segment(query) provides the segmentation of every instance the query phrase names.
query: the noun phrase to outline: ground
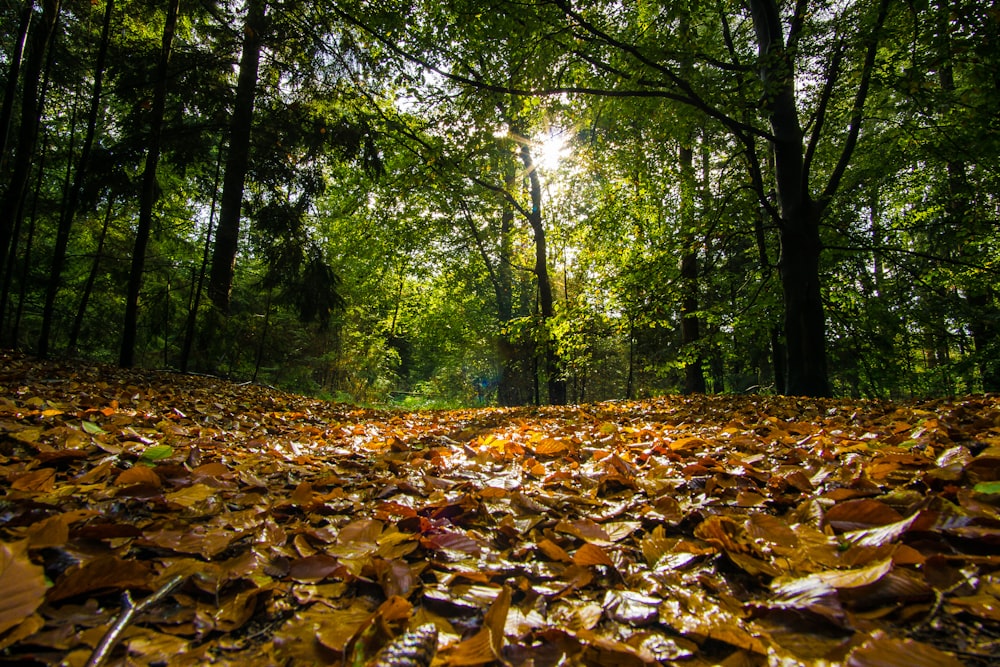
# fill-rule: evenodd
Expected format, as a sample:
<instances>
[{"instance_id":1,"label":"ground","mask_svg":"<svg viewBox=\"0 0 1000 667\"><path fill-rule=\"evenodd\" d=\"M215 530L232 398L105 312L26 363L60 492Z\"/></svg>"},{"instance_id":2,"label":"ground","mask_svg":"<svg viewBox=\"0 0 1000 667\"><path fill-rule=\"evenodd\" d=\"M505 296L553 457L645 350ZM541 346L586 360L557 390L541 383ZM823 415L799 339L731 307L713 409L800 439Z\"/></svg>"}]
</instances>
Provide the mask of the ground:
<instances>
[{"instance_id":1,"label":"ground","mask_svg":"<svg viewBox=\"0 0 1000 667\"><path fill-rule=\"evenodd\" d=\"M173 373L128 371L87 363L47 362L0 351L0 646L0 663L86 665L427 665L585 665L989 665L1000 649L1000 398L981 397L901 403L763 396L696 396L554 408L490 409L411 413L357 409L259 387ZM395 636L404 646L378 654Z\"/></svg>"}]
</instances>

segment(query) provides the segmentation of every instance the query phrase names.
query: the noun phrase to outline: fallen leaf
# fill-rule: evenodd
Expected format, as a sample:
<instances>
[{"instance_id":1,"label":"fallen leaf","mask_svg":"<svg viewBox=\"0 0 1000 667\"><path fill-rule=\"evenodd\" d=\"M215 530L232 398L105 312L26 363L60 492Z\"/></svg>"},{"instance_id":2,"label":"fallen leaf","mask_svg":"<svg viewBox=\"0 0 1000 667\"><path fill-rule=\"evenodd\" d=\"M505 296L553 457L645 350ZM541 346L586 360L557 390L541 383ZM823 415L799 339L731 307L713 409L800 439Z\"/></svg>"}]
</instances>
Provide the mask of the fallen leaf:
<instances>
[{"instance_id":1,"label":"fallen leaf","mask_svg":"<svg viewBox=\"0 0 1000 667\"><path fill-rule=\"evenodd\" d=\"M0 597L0 634L30 618L45 599L46 586L43 568L32 563L27 554L27 541L12 543L0 542L0 589L3 593Z\"/></svg>"}]
</instances>

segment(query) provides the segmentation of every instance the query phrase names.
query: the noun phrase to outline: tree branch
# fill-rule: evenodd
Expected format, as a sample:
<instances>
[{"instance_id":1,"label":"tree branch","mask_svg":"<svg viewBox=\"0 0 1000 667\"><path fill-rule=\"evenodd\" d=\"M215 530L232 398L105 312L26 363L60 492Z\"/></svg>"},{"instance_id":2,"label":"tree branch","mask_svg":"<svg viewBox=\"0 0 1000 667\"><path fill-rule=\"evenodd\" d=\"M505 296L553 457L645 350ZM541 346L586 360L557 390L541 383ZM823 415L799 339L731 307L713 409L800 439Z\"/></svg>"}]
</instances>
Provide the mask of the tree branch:
<instances>
[{"instance_id":1,"label":"tree branch","mask_svg":"<svg viewBox=\"0 0 1000 667\"><path fill-rule=\"evenodd\" d=\"M863 119L864 108L867 98L874 69L881 30L887 17L889 6L889 0L880 0L878 11L867 49L859 87L854 102L852 110L849 130L839 160L832 173L825 189L817 202L820 212L828 205L839 186L856 147Z\"/></svg>"},{"instance_id":2,"label":"tree branch","mask_svg":"<svg viewBox=\"0 0 1000 667\"><path fill-rule=\"evenodd\" d=\"M826 118L826 111L834 90L836 81L839 76L841 66L846 48L845 40L841 39L838 44L837 49L830 64L827 69L827 76L819 102L811 134L806 149L804 159L804 172L808 174L817 148Z\"/></svg>"},{"instance_id":3,"label":"tree branch","mask_svg":"<svg viewBox=\"0 0 1000 667\"><path fill-rule=\"evenodd\" d=\"M710 104L696 92L690 82L665 65L649 58L636 46L617 39L588 21L578 12L574 10L566 0L553 0L553 3L585 30L605 43L629 55L641 64L665 75L672 86L680 90L683 94L664 92L663 97L677 101L700 110L721 123L731 131L751 134L768 138L768 134L761 129L737 120ZM640 83L648 85L665 85L647 81L640 80Z\"/></svg>"}]
</instances>

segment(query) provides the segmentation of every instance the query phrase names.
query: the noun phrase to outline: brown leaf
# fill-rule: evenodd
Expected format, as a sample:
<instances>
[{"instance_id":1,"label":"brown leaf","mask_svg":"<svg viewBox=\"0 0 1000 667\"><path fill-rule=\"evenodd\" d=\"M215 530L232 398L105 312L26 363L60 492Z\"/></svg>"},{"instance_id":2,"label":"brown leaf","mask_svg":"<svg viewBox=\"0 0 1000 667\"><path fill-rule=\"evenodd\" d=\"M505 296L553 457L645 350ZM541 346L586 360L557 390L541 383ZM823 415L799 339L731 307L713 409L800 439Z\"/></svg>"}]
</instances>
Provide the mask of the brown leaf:
<instances>
[{"instance_id":1,"label":"brown leaf","mask_svg":"<svg viewBox=\"0 0 1000 667\"><path fill-rule=\"evenodd\" d=\"M538 549L544 553L549 559L567 563L572 561L572 557L564 549L554 542L548 539L544 539L537 543Z\"/></svg>"},{"instance_id":2,"label":"brown leaf","mask_svg":"<svg viewBox=\"0 0 1000 667\"><path fill-rule=\"evenodd\" d=\"M364 544L376 544L379 536L381 535L384 525L382 521L367 519L362 519L350 523L342 527L337 536L337 544L344 544L360 543Z\"/></svg>"},{"instance_id":3,"label":"brown leaf","mask_svg":"<svg viewBox=\"0 0 1000 667\"><path fill-rule=\"evenodd\" d=\"M623 590L606 591L602 605L609 617L617 621L634 626L644 626L657 622L661 599L633 591Z\"/></svg>"},{"instance_id":4,"label":"brown leaf","mask_svg":"<svg viewBox=\"0 0 1000 667\"><path fill-rule=\"evenodd\" d=\"M46 586L43 568L32 563L27 555L27 541L11 543L0 542L0 591L4 591L0 598L0 634L29 618L45 599Z\"/></svg>"},{"instance_id":5,"label":"brown leaf","mask_svg":"<svg viewBox=\"0 0 1000 667\"><path fill-rule=\"evenodd\" d=\"M437 651L438 631L435 625L429 623L421 626L412 632L408 632L394 640L378 653L374 662L370 667L429 667Z\"/></svg>"},{"instance_id":6,"label":"brown leaf","mask_svg":"<svg viewBox=\"0 0 1000 667\"><path fill-rule=\"evenodd\" d=\"M11 483L10 488L19 491L44 492L52 491L55 487L55 479L56 471L51 468L41 468L17 476Z\"/></svg>"},{"instance_id":7,"label":"brown leaf","mask_svg":"<svg viewBox=\"0 0 1000 667\"><path fill-rule=\"evenodd\" d=\"M114 483L118 486L125 486L141 484L147 485L156 488L160 488L162 481L160 477L150 467L143 465L136 465L119 474L115 479Z\"/></svg>"},{"instance_id":8,"label":"brown leaf","mask_svg":"<svg viewBox=\"0 0 1000 667\"><path fill-rule=\"evenodd\" d=\"M505 586L490 607L484 618L482 627L476 634L460 643L447 652L444 664L455 666L484 664L500 659L504 641L504 630L511 601L511 589Z\"/></svg>"},{"instance_id":9,"label":"brown leaf","mask_svg":"<svg viewBox=\"0 0 1000 667\"><path fill-rule=\"evenodd\" d=\"M826 512L825 521L836 529L848 531L864 529L873 526L881 526L898 522L904 518L898 511L880 501L866 498L844 501L835 505Z\"/></svg>"},{"instance_id":10,"label":"brown leaf","mask_svg":"<svg viewBox=\"0 0 1000 667\"><path fill-rule=\"evenodd\" d=\"M114 556L101 556L80 566L75 566L66 571L49 591L46 597L50 603L80 595L97 591L151 588L151 572L148 564L132 560L123 560Z\"/></svg>"},{"instance_id":11,"label":"brown leaf","mask_svg":"<svg viewBox=\"0 0 1000 667\"><path fill-rule=\"evenodd\" d=\"M307 583L320 581L332 575L343 567L337 559L329 555L320 553L315 555L293 560L289 565L288 576L294 580Z\"/></svg>"},{"instance_id":12,"label":"brown leaf","mask_svg":"<svg viewBox=\"0 0 1000 667\"><path fill-rule=\"evenodd\" d=\"M611 567L615 567L613 562L604 550L597 546L589 543L584 543L576 552L573 556L572 561L577 565L582 567L598 565Z\"/></svg>"},{"instance_id":13,"label":"brown leaf","mask_svg":"<svg viewBox=\"0 0 1000 667\"><path fill-rule=\"evenodd\" d=\"M157 546L178 553L191 553L200 554L206 558L212 558L225 551L234 540L238 538L239 534L219 526L211 526L204 524L196 524L187 529L162 529L152 532L145 532L139 543Z\"/></svg>"},{"instance_id":14,"label":"brown leaf","mask_svg":"<svg viewBox=\"0 0 1000 667\"><path fill-rule=\"evenodd\" d=\"M28 530L28 538L31 549L39 549L49 547L59 547L65 545L69 538L69 518L67 514L59 514L47 518L31 526Z\"/></svg>"},{"instance_id":15,"label":"brown leaf","mask_svg":"<svg viewBox=\"0 0 1000 667\"><path fill-rule=\"evenodd\" d=\"M951 655L926 644L909 639L890 638L880 631L876 631L868 641L851 651L845 663L849 667L962 667L963 663Z\"/></svg>"},{"instance_id":16,"label":"brown leaf","mask_svg":"<svg viewBox=\"0 0 1000 667\"><path fill-rule=\"evenodd\" d=\"M867 567L848 570L831 570L812 574L801 577L781 577L772 581L771 588L774 593L780 597L787 598L805 595L822 594L833 589L862 587L874 583L891 571L893 564L891 558L874 563Z\"/></svg>"}]
</instances>

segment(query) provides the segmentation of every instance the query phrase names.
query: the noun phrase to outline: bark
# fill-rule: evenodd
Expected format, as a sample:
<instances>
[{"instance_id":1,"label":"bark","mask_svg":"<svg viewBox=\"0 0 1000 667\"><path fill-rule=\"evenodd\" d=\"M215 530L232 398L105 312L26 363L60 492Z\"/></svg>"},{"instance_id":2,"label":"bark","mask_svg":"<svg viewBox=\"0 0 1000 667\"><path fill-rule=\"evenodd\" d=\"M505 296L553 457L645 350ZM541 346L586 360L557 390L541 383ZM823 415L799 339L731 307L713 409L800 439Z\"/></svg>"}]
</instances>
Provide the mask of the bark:
<instances>
[{"instance_id":1,"label":"bark","mask_svg":"<svg viewBox=\"0 0 1000 667\"><path fill-rule=\"evenodd\" d=\"M6 191L0 201L0 275L3 273L17 218L21 215L27 184L29 179L42 111L42 104L39 92L39 85L47 51L57 24L60 8L60 0L44 0L41 13L32 20L32 33L29 38L29 50L24 69L20 119L16 148ZM1 309L7 304L0 304Z\"/></svg>"},{"instance_id":2,"label":"bark","mask_svg":"<svg viewBox=\"0 0 1000 667\"><path fill-rule=\"evenodd\" d=\"M49 344L57 294L60 286L70 234L88 168L99 117L104 73L110 39L111 21L114 9L114 0L106 0L101 39L94 69L94 81L90 106L88 111L86 131L75 173L61 212L47 287L38 346L38 355L43 358L48 354Z\"/></svg>"},{"instance_id":3,"label":"bark","mask_svg":"<svg viewBox=\"0 0 1000 667\"><path fill-rule=\"evenodd\" d=\"M156 173L160 155L160 147L168 83L168 70L180 0L170 0L163 32L161 48L156 71L156 85L151 113L149 144L143 173L139 216L128 284L122 342L119 358L120 366L128 368L134 366L140 291L145 267L145 257L152 226L153 210L156 197Z\"/></svg>"},{"instance_id":4,"label":"bark","mask_svg":"<svg viewBox=\"0 0 1000 667\"><path fill-rule=\"evenodd\" d=\"M830 394L826 358L825 321L819 274L819 260L822 248L819 235L820 212L809 192L808 174L805 169L803 135L796 107L793 64L784 44L778 6L776 0L749 0L758 44L760 63L759 74L767 94L764 102L769 119L775 176L776 196L780 217L781 255L779 265L785 311L784 322L787 361L785 393L794 395L825 396Z\"/></svg>"},{"instance_id":5,"label":"bark","mask_svg":"<svg viewBox=\"0 0 1000 667\"><path fill-rule=\"evenodd\" d=\"M550 277L547 266L547 253L545 232L541 212L541 184L528 143L522 143L520 151L520 156L528 177L531 202L531 207L527 217L533 231L535 248L535 263L534 270L538 283L539 305L542 321L547 324L554 315L554 302ZM554 405L565 405L567 398L567 383L561 376L558 356L550 339L545 342L544 359L544 368L547 381L548 403Z\"/></svg>"},{"instance_id":6,"label":"bark","mask_svg":"<svg viewBox=\"0 0 1000 667\"><path fill-rule=\"evenodd\" d=\"M209 281L208 294L215 306L225 313L229 310L238 244L245 181L250 159L250 146L253 117L266 16L266 5L264 0L248 0L248 5L235 101L230 126L229 146L220 205L220 211Z\"/></svg>"}]
</instances>

